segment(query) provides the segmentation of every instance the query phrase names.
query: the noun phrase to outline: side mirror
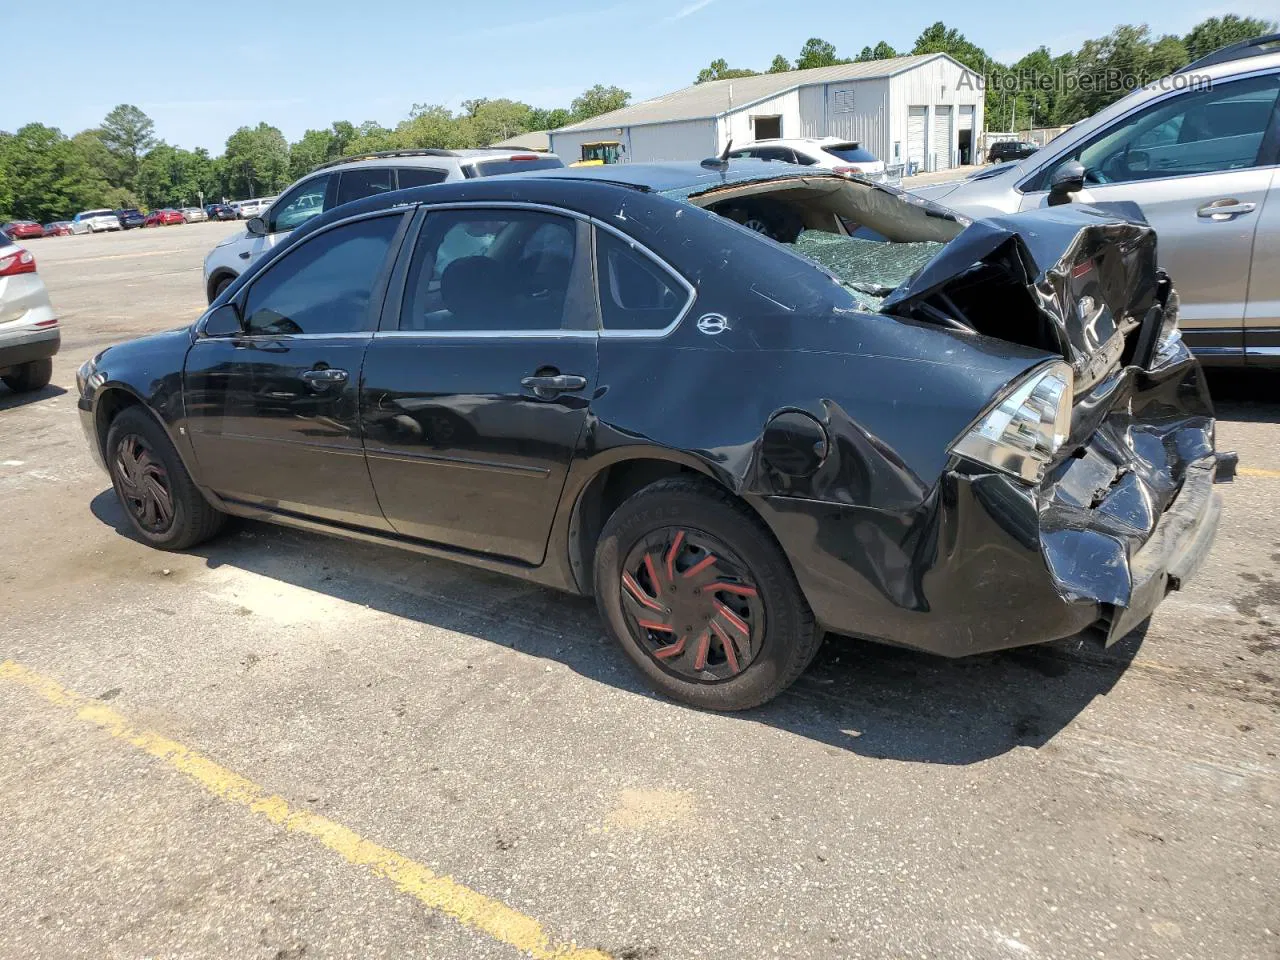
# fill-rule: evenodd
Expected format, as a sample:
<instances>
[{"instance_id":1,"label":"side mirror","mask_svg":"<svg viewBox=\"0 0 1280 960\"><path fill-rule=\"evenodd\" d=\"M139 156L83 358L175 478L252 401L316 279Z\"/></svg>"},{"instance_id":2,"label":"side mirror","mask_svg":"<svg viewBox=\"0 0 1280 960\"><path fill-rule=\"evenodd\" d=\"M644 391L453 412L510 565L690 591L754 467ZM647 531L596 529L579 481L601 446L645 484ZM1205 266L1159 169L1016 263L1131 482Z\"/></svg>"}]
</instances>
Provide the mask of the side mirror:
<instances>
[{"instance_id":1,"label":"side mirror","mask_svg":"<svg viewBox=\"0 0 1280 960\"><path fill-rule=\"evenodd\" d=\"M1085 182L1085 168L1079 161L1073 160L1061 164L1054 172L1051 177L1047 206L1053 206L1071 203L1071 194L1084 190Z\"/></svg>"},{"instance_id":2,"label":"side mirror","mask_svg":"<svg viewBox=\"0 0 1280 960\"><path fill-rule=\"evenodd\" d=\"M261 216L255 216L247 221L246 228L248 233L253 236L265 236L268 232L267 224Z\"/></svg>"},{"instance_id":3,"label":"side mirror","mask_svg":"<svg viewBox=\"0 0 1280 960\"><path fill-rule=\"evenodd\" d=\"M243 322L240 311L237 305L233 303L226 303L213 310L206 319L202 329L202 335L207 338L238 336L243 332Z\"/></svg>"}]
</instances>

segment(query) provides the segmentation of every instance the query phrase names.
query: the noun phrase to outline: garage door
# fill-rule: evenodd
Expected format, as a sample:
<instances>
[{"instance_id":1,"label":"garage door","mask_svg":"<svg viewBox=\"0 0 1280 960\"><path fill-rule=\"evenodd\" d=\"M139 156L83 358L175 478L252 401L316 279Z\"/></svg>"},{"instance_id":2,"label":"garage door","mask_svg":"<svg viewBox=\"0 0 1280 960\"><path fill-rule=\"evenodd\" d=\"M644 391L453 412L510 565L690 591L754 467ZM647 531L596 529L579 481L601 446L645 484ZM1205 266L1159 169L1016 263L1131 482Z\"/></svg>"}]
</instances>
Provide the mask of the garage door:
<instances>
[{"instance_id":1,"label":"garage door","mask_svg":"<svg viewBox=\"0 0 1280 960\"><path fill-rule=\"evenodd\" d=\"M953 106L935 106L934 127L932 142L932 151L935 155L934 159L938 170L949 169L952 165L952 148Z\"/></svg>"},{"instance_id":2,"label":"garage door","mask_svg":"<svg viewBox=\"0 0 1280 960\"><path fill-rule=\"evenodd\" d=\"M915 164L917 169L921 171L925 170L925 158L926 138L925 133L927 108L922 106L913 106L909 108L907 156L909 163Z\"/></svg>"},{"instance_id":3,"label":"garage door","mask_svg":"<svg viewBox=\"0 0 1280 960\"><path fill-rule=\"evenodd\" d=\"M972 131L974 118L974 106L970 105L963 105L959 107L958 130L963 131L967 130Z\"/></svg>"}]
</instances>

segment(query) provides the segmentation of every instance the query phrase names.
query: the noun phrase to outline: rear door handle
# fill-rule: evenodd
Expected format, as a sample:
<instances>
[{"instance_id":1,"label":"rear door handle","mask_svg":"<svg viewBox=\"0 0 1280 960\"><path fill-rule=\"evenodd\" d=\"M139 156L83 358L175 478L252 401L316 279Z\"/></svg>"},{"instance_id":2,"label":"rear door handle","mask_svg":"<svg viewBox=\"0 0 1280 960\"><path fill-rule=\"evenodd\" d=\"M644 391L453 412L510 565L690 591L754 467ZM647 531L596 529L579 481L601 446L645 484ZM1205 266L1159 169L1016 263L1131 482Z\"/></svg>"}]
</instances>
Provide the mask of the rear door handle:
<instances>
[{"instance_id":1,"label":"rear door handle","mask_svg":"<svg viewBox=\"0 0 1280 960\"><path fill-rule=\"evenodd\" d=\"M1197 217L1219 221L1228 220L1232 217L1250 213L1256 208L1256 204L1252 202L1240 202L1233 198L1224 198L1212 202L1197 209Z\"/></svg>"},{"instance_id":2,"label":"rear door handle","mask_svg":"<svg viewBox=\"0 0 1280 960\"><path fill-rule=\"evenodd\" d=\"M315 390L323 390L335 384L340 384L346 382L349 375L346 370L333 368L307 370L301 374L301 379Z\"/></svg>"},{"instance_id":3,"label":"rear door handle","mask_svg":"<svg viewBox=\"0 0 1280 960\"><path fill-rule=\"evenodd\" d=\"M583 390L587 384L587 378L577 375L556 374L552 375L532 376L524 377L521 381L522 386L533 391L539 398L547 398L562 392Z\"/></svg>"}]
</instances>

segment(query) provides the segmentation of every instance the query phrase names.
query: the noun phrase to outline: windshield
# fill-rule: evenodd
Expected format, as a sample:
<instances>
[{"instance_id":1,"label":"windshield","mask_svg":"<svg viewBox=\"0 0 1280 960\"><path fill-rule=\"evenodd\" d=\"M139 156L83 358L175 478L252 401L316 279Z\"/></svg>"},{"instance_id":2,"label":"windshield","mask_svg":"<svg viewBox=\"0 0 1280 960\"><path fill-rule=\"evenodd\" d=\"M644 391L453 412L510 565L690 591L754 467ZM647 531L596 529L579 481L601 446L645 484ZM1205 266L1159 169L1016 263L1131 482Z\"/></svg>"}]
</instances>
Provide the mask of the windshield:
<instances>
[{"instance_id":1,"label":"windshield","mask_svg":"<svg viewBox=\"0 0 1280 960\"><path fill-rule=\"evenodd\" d=\"M823 148L825 152L832 154L847 162L877 162L877 158L870 152L862 148L855 143L829 145Z\"/></svg>"},{"instance_id":2,"label":"windshield","mask_svg":"<svg viewBox=\"0 0 1280 960\"><path fill-rule=\"evenodd\" d=\"M519 172L563 168L564 164L558 157L541 157L533 159L518 159L508 158L486 161L476 164L477 176L491 176Z\"/></svg>"}]
</instances>

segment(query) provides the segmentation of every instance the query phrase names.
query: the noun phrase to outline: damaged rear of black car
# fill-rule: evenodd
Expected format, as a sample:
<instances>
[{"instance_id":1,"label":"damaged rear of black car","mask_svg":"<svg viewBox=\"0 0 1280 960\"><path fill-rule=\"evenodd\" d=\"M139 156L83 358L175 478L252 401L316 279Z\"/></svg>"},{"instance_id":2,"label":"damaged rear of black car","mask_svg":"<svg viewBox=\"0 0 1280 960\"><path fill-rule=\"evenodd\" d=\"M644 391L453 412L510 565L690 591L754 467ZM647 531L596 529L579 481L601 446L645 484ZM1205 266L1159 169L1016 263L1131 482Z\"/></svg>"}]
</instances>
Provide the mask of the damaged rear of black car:
<instances>
[{"instance_id":1,"label":"damaged rear of black car","mask_svg":"<svg viewBox=\"0 0 1280 960\"><path fill-rule=\"evenodd\" d=\"M767 701L796 679L828 630L955 657L1053 640L1096 627L1113 643L1138 625L1204 562L1221 515L1214 482L1232 475L1235 458L1215 452L1213 410L1201 369L1177 334L1177 293L1159 268L1157 238L1144 223L1089 207L1061 206L975 223L880 184L749 161L729 164L616 165L460 183L380 195L321 215L248 271L189 331L111 348L82 369L80 406L91 445L107 465L138 534L160 548L179 549L212 535L217 512L255 517L445 556L596 598L606 626L644 677L668 695L707 709L741 709ZM257 280L312 237L396 214L402 219L369 301L365 340L343 335L344 370L320 354L305 312L273 313L273 331L255 334L247 312ZM277 466L303 452L332 472L324 484L290 480ZM469 217L492 225L471 232L455 270L440 231ZM111 426L136 401L148 408L164 436ZM557 240L527 240L548 216L561 225ZM283 444L260 428L261 417L292 430ZM169 500L153 503L138 495L140 477ZM123 468L145 454L150 474ZM305 344L310 370L288 357ZM322 459L340 441L343 461Z\"/></svg>"}]
</instances>

